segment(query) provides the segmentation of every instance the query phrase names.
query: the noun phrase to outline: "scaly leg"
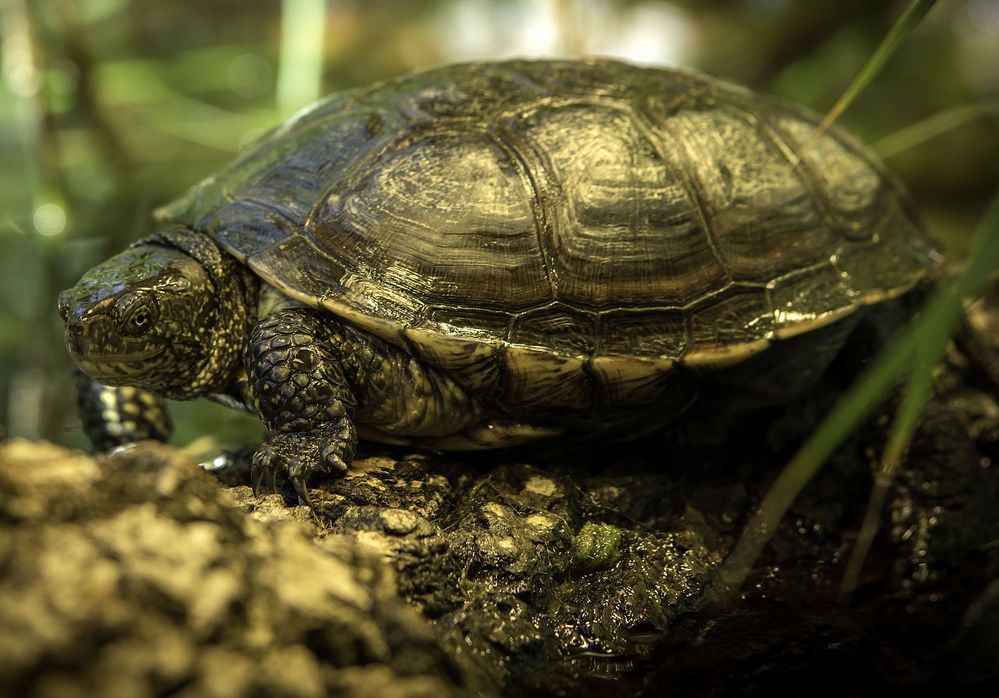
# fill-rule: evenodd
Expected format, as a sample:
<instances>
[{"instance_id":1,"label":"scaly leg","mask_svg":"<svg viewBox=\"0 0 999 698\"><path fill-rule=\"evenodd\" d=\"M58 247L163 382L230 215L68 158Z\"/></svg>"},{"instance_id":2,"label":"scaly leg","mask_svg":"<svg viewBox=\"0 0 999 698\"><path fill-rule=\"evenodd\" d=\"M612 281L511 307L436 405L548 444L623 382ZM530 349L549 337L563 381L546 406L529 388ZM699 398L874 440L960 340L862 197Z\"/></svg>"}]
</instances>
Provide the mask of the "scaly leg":
<instances>
[{"instance_id":1,"label":"scaly leg","mask_svg":"<svg viewBox=\"0 0 999 698\"><path fill-rule=\"evenodd\" d=\"M270 433L270 438L257 449L252 461L254 490L258 491L265 474L270 474L273 488L278 470L286 471L301 499L308 503L307 481L311 472L344 472L353 455L356 443L356 432L351 417L357 403L344 374L344 366L332 352L323 317L313 311L302 309L278 311L266 317L254 327L244 357L252 398Z\"/></svg>"},{"instance_id":2,"label":"scaly leg","mask_svg":"<svg viewBox=\"0 0 999 698\"><path fill-rule=\"evenodd\" d=\"M253 457L255 491L268 474L273 484L279 470L287 473L302 501L309 502L307 479L312 472L343 473L350 464L357 440L356 422L387 438L433 439L465 432L483 421L483 411L476 398L466 393L455 381L394 346L319 311L303 308L279 310L261 320L254 328L243 356L254 405L271 433Z\"/></svg>"},{"instance_id":3,"label":"scaly leg","mask_svg":"<svg viewBox=\"0 0 999 698\"><path fill-rule=\"evenodd\" d=\"M84 431L96 451L105 451L119 445L150 439L166 442L172 432L172 424L165 400L147 391L132 387L109 387L95 381L78 369L76 373L77 402Z\"/></svg>"}]
</instances>

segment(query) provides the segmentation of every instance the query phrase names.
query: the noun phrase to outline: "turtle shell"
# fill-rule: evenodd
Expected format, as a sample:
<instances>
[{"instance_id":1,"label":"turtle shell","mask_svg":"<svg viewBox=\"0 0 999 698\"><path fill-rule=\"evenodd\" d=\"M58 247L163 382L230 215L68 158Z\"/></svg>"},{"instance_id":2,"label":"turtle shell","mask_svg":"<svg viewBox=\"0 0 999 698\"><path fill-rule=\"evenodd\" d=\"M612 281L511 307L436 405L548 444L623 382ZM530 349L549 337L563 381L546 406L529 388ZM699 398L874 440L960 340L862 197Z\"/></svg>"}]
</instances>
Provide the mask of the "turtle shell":
<instances>
[{"instance_id":1,"label":"turtle shell","mask_svg":"<svg viewBox=\"0 0 999 698\"><path fill-rule=\"evenodd\" d=\"M159 216L204 231L283 293L334 313L453 373L460 381L515 403L544 397L548 405L588 404L594 394L657 392L676 364L707 369L741 362L779 341L818 330L864 307L907 292L939 262L899 189L870 154L839 129L811 141L816 116L697 73L641 68L609 60L481 63L445 67L326 98L273 130L224 170L194 187Z\"/></svg>"}]
</instances>

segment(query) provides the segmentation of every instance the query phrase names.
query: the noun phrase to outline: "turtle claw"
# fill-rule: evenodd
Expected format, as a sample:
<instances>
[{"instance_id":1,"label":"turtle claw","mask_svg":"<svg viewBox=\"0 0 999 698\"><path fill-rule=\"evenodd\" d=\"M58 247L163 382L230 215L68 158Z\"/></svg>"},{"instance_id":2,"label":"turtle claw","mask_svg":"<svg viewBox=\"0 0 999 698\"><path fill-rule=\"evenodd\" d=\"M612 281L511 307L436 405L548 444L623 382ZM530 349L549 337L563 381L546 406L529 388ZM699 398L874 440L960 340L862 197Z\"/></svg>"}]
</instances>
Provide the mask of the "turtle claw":
<instances>
[{"instance_id":1,"label":"turtle claw","mask_svg":"<svg viewBox=\"0 0 999 698\"><path fill-rule=\"evenodd\" d=\"M348 466L343 456L343 442L339 440L332 440L325 443L320 449L319 454L322 462L326 467L328 472L336 476L344 475L348 470Z\"/></svg>"},{"instance_id":2,"label":"turtle claw","mask_svg":"<svg viewBox=\"0 0 999 698\"><path fill-rule=\"evenodd\" d=\"M251 467L251 485L254 496L260 496L261 493L260 486L267 470L254 464Z\"/></svg>"},{"instance_id":3,"label":"turtle claw","mask_svg":"<svg viewBox=\"0 0 999 698\"><path fill-rule=\"evenodd\" d=\"M285 474L293 487L301 503L312 506L308 485L310 475L316 471L339 476L348 470L348 461L353 452L342 438L325 433L307 432L277 434L259 446L252 457L251 478L254 494L260 496L265 479L269 474L271 492L278 492L278 475Z\"/></svg>"},{"instance_id":4,"label":"turtle claw","mask_svg":"<svg viewBox=\"0 0 999 698\"><path fill-rule=\"evenodd\" d=\"M253 492L255 496L260 496L262 490L261 486L265 478L269 473L270 477L270 484L269 491L275 493L278 491L277 486L277 468L271 465L259 463L255 455L251 468L251 480Z\"/></svg>"},{"instance_id":5,"label":"turtle claw","mask_svg":"<svg viewBox=\"0 0 999 698\"><path fill-rule=\"evenodd\" d=\"M291 481L298 495L300 504L304 504L310 508L314 507L309 494L307 476L292 476Z\"/></svg>"}]
</instances>

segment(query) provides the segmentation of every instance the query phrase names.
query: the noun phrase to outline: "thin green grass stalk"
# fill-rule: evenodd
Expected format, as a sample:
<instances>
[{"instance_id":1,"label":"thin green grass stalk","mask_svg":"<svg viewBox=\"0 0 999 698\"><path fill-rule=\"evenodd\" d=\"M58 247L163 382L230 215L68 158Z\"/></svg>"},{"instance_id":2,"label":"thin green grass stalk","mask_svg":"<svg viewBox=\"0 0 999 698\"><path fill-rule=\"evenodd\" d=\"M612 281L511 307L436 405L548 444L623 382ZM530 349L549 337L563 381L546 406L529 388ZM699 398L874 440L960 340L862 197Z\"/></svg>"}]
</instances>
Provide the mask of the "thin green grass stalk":
<instances>
[{"instance_id":1,"label":"thin green grass stalk","mask_svg":"<svg viewBox=\"0 0 999 698\"><path fill-rule=\"evenodd\" d=\"M912 32L935 3L936 0L913 0L893 26L864 66L818 127L818 135L824 133L853 102L883 68L908 35Z\"/></svg>"},{"instance_id":2,"label":"thin green grass stalk","mask_svg":"<svg viewBox=\"0 0 999 698\"><path fill-rule=\"evenodd\" d=\"M718 568L718 585L714 592L716 601L727 602L742 583L794 499L844 439L870 415L914 364L924 373L930 370L942 353L963 312L962 300L979 290L999 266L999 192L996 193L979 228L968 264L962 273L933 296L920 316L884 350L871 367L860 376L778 477L746 527L729 556ZM907 423L917 417L920 397L927 389L918 385L907 396L906 412L892 433L893 449L900 450Z\"/></svg>"},{"instance_id":3,"label":"thin green grass stalk","mask_svg":"<svg viewBox=\"0 0 999 698\"><path fill-rule=\"evenodd\" d=\"M322 89L322 73L326 11L325 0L282 0L280 52L276 91L277 108L281 114L287 116L320 97Z\"/></svg>"},{"instance_id":4,"label":"thin green grass stalk","mask_svg":"<svg viewBox=\"0 0 999 698\"><path fill-rule=\"evenodd\" d=\"M984 116L999 116L999 101L991 101L944 110L902 129L875 142L871 147L882 158L886 159L919 145L947 132L958 128L971 121Z\"/></svg>"},{"instance_id":5,"label":"thin green grass stalk","mask_svg":"<svg viewBox=\"0 0 999 698\"><path fill-rule=\"evenodd\" d=\"M883 68L897 49L933 6L937 0L913 0L896 22L852 82L829 111L816 129L800 147L798 151L799 156L829 129L832 124L838 119Z\"/></svg>"},{"instance_id":6,"label":"thin green grass stalk","mask_svg":"<svg viewBox=\"0 0 999 698\"><path fill-rule=\"evenodd\" d=\"M897 469L907 451L919 422L919 417L932 392L934 366L944 357L948 339L953 333L960 315L955 318L943 318L951 321L949 327L943 328L939 336L945 339L941 342L922 342L917 348L915 366L910 376L901 405L896 413L891 432L877 471L863 522L841 581L840 594L844 603L848 601L859 580L863 564L867 557L878 529L888 491Z\"/></svg>"}]
</instances>

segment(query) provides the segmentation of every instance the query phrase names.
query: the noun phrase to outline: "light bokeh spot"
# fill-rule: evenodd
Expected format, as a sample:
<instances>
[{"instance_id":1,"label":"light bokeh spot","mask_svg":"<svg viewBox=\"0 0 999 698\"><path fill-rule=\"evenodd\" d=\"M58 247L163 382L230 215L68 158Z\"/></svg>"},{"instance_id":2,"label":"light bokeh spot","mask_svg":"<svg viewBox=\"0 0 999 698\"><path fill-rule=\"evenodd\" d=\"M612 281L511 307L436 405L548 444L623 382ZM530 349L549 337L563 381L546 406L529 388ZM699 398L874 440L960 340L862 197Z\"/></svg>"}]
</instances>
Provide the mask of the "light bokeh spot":
<instances>
[{"instance_id":1,"label":"light bokeh spot","mask_svg":"<svg viewBox=\"0 0 999 698\"><path fill-rule=\"evenodd\" d=\"M38 206L35 210L33 216L33 223L35 228L39 234L49 237L57 235L63 232L66 226L67 218L65 210L60 206L54 203L48 203Z\"/></svg>"}]
</instances>

